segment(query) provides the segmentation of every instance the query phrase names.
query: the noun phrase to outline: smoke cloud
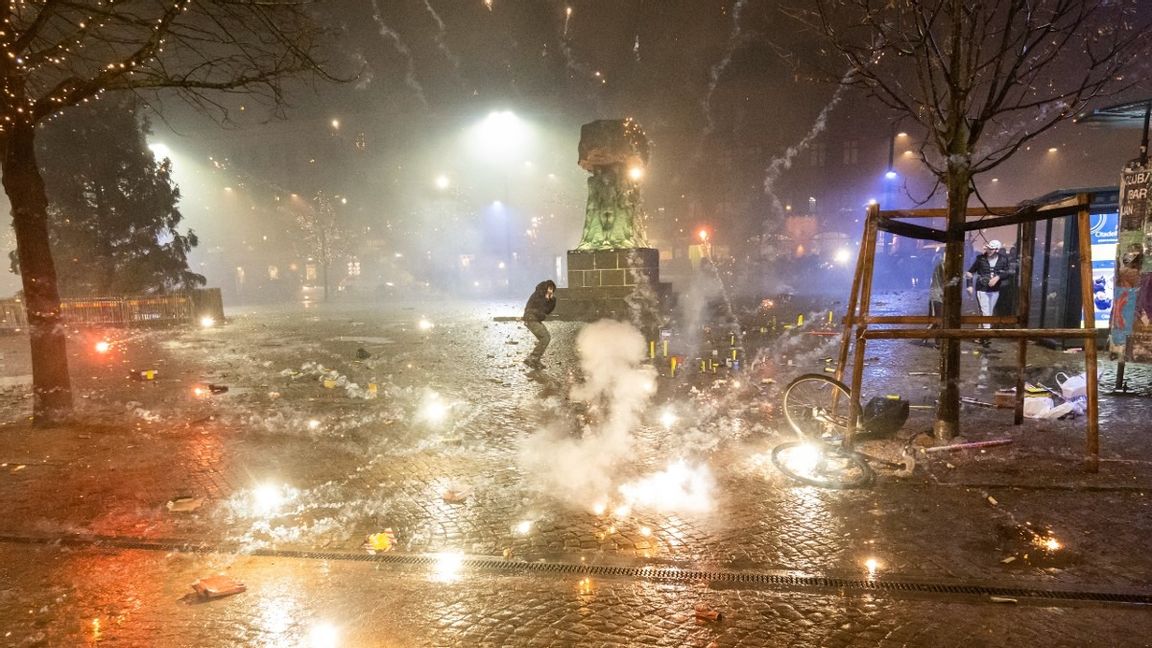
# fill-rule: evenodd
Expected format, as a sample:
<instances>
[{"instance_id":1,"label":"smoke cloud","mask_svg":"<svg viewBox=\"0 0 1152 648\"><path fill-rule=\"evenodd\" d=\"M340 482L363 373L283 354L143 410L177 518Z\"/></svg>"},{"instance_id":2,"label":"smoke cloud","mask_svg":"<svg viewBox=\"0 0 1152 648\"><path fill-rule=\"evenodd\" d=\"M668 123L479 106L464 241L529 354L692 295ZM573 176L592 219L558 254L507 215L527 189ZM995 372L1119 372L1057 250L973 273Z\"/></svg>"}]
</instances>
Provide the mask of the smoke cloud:
<instances>
[{"instance_id":1,"label":"smoke cloud","mask_svg":"<svg viewBox=\"0 0 1152 648\"><path fill-rule=\"evenodd\" d=\"M583 327L576 340L584 381L571 389L570 399L585 408L583 425L577 436L558 425L541 431L526 440L521 449L521 463L531 480L537 480L536 485L551 495L585 506L612 496L617 468L633 457L633 431L641 422L641 417L655 391L656 370L643 364L646 353L644 336L630 324L611 320L603 320Z\"/></svg>"}]
</instances>

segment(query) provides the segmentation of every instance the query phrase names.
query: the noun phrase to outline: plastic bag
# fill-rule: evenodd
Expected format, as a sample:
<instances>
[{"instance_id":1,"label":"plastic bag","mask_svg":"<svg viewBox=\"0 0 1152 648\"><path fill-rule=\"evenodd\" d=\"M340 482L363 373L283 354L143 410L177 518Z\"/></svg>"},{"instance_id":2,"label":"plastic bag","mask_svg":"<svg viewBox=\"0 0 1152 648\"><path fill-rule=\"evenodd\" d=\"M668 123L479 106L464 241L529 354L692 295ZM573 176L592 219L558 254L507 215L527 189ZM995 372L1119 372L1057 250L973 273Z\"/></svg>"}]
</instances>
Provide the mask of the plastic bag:
<instances>
[{"instance_id":1,"label":"plastic bag","mask_svg":"<svg viewBox=\"0 0 1152 648\"><path fill-rule=\"evenodd\" d=\"M1061 372L1056 374L1056 381L1065 400L1071 400L1075 398L1087 395L1087 387L1086 374L1083 373L1071 376Z\"/></svg>"},{"instance_id":2,"label":"plastic bag","mask_svg":"<svg viewBox=\"0 0 1152 648\"><path fill-rule=\"evenodd\" d=\"M1026 397L1024 401L1023 415L1028 418L1042 418L1043 413L1053 408L1054 400L1049 397Z\"/></svg>"}]
</instances>

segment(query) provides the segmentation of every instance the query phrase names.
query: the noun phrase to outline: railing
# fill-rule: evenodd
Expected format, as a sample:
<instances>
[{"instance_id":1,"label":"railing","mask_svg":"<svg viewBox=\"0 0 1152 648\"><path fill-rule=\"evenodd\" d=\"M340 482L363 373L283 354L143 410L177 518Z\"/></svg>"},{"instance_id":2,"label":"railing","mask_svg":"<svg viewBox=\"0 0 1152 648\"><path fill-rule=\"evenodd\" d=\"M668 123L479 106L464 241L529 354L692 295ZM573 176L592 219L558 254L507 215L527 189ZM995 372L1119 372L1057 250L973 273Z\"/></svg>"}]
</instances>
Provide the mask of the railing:
<instances>
[{"instance_id":1,"label":"railing","mask_svg":"<svg viewBox=\"0 0 1152 648\"><path fill-rule=\"evenodd\" d=\"M157 296L133 296L98 298L70 298L61 300L61 312L66 323L75 326L107 326L118 327L168 325L194 322L207 315L221 322L224 316L220 288L211 288ZM23 301L18 298L0 300L0 331L17 331L27 327L27 318Z\"/></svg>"}]
</instances>

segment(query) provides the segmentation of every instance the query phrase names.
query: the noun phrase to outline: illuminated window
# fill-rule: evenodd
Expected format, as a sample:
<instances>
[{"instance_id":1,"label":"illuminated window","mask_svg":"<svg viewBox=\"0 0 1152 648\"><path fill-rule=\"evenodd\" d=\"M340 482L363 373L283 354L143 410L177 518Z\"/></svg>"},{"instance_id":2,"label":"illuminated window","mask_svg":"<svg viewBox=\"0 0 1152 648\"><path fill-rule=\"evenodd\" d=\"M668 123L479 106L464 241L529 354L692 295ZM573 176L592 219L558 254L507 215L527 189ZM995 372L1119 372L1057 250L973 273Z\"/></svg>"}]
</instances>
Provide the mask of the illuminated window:
<instances>
[{"instance_id":1,"label":"illuminated window","mask_svg":"<svg viewBox=\"0 0 1152 648\"><path fill-rule=\"evenodd\" d=\"M279 270L278 266L274 265L270 265L268 268L268 278L271 280L279 280Z\"/></svg>"},{"instance_id":2,"label":"illuminated window","mask_svg":"<svg viewBox=\"0 0 1152 648\"><path fill-rule=\"evenodd\" d=\"M309 263L305 265L305 281L315 281L318 275L317 270L317 265L313 263Z\"/></svg>"}]
</instances>

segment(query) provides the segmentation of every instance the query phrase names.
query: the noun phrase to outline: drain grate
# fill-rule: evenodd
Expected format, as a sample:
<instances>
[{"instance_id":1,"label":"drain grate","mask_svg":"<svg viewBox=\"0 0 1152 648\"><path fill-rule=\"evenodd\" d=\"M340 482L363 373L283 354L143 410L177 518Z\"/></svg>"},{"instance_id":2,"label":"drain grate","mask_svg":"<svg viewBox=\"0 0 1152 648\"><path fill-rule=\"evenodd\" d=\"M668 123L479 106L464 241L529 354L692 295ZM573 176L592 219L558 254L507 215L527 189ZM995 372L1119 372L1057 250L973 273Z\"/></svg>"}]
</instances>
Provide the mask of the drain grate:
<instances>
[{"instance_id":1,"label":"drain grate","mask_svg":"<svg viewBox=\"0 0 1152 648\"><path fill-rule=\"evenodd\" d=\"M829 576L693 570L670 567L639 567L566 563L523 562L476 558L462 560L459 565L464 570L509 573L545 573L608 577L627 577L670 582L706 582L797 590L830 590L957 596L997 597L1032 600L1152 605L1152 592L1097 591L921 581L877 579L859 579ZM196 553L229 553L265 557L364 562L401 566L434 566L438 560L436 555L392 553L381 554L283 549L246 549L236 544L201 544L175 540L148 540L132 538L100 536L73 536L51 537L0 534L0 542L14 544L54 545L74 547L97 547L154 551Z\"/></svg>"}]
</instances>

